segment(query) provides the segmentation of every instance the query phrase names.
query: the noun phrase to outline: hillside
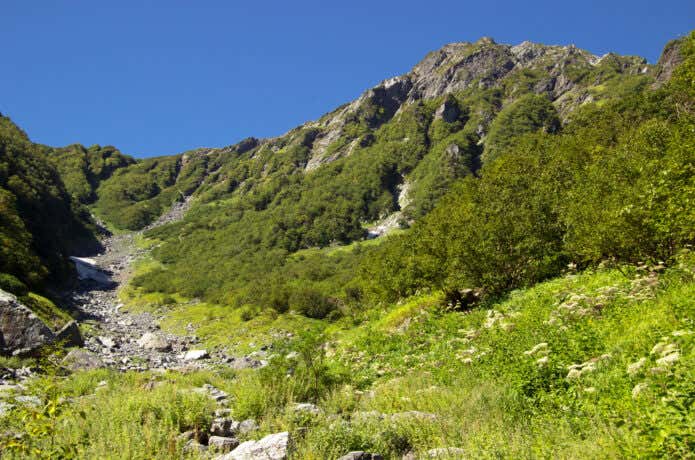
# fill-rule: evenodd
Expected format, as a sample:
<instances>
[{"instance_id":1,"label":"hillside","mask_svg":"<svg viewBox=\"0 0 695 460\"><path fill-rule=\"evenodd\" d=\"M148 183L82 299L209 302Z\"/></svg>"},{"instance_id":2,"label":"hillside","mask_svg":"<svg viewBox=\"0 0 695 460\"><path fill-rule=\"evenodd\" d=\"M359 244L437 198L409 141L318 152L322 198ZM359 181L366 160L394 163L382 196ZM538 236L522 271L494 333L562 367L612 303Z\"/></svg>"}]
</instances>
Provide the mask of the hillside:
<instances>
[{"instance_id":1,"label":"hillside","mask_svg":"<svg viewBox=\"0 0 695 460\"><path fill-rule=\"evenodd\" d=\"M114 231L94 263L113 272L116 289L82 280L69 296L86 342L83 348L47 350L35 357L0 357L0 441L7 458L187 458L242 459L607 458L688 458L695 449L693 319L695 312L695 32L668 44L655 67L636 57L596 56L572 46L501 45L486 37L474 43L454 43L429 54L407 74L386 80L351 102L274 139L251 138L221 149L203 148L171 156L134 160L110 147L76 145L59 149L34 144L4 117L0 139L0 192L8 196L7 214L0 271L37 289L58 274L66 255L94 240L96 231L87 208ZM47 229L37 217L52 211L58 224ZM8 264L17 253L30 265Z\"/></svg>"}]
</instances>

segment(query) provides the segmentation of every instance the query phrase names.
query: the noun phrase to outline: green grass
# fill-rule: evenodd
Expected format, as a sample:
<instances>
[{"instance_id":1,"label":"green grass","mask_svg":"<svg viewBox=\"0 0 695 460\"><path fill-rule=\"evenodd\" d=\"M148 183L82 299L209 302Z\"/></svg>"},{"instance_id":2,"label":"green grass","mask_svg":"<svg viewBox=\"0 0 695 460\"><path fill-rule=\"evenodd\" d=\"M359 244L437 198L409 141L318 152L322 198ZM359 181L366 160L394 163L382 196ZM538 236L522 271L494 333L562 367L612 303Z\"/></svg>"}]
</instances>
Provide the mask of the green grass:
<instances>
[{"instance_id":1,"label":"green grass","mask_svg":"<svg viewBox=\"0 0 695 460\"><path fill-rule=\"evenodd\" d=\"M230 393L230 405L234 418L254 417L262 428L254 437L287 429L294 434L294 458L331 459L353 450L368 450L395 460L410 450L419 453L438 447L462 447L471 458L562 458L689 457L694 446L693 426L695 286L692 261L686 259L678 266L652 277L634 267L569 274L510 294L506 299L467 312L447 311L437 294L414 297L394 306L374 308L332 323L307 319L298 315L258 315L244 322L243 311L201 303L178 306L167 313L163 329L182 332L189 322L207 346L247 352L262 344L274 343L270 365L260 371L120 374L108 371L96 371L40 381L29 390L39 394L72 397L53 414L35 416L31 424L59 427L52 436L49 429L25 441L42 453L57 448L72 449L79 458L180 458L181 447L174 438L181 430L196 426L206 429L214 406L186 390L208 382ZM26 412L15 412L0 421L2 429L21 429ZM313 416L295 412L293 402L317 402L323 413ZM670 365L660 363L659 343L680 353ZM591 369L572 379L570 366L582 364ZM630 373L627 368L644 357L644 366ZM433 416L395 415L416 410ZM101 379L109 384L90 396ZM291 338L278 331L293 332Z\"/></svg>"}]
</instances>

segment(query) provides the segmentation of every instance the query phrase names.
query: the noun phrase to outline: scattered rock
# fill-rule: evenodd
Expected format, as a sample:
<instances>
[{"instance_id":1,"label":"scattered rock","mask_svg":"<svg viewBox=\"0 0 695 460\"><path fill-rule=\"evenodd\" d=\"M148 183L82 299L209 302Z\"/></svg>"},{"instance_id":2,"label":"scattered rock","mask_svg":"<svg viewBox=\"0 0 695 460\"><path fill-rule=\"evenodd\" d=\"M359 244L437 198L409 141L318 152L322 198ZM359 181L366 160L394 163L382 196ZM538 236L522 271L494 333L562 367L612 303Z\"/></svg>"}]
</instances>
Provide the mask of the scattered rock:
<instances>
[{"instance_id":1,"label":"scattered rock","mask_svg":"<svg viewBox=\"0 0 695 460\"><path fill-rule=\"evenodd\" d=\"M290 439L288 431L269 435L257 441L247 441L241 444L232 451L224 455L217 457L217 460L286 460L290 444Z\"/></svg>"}]
</instances>

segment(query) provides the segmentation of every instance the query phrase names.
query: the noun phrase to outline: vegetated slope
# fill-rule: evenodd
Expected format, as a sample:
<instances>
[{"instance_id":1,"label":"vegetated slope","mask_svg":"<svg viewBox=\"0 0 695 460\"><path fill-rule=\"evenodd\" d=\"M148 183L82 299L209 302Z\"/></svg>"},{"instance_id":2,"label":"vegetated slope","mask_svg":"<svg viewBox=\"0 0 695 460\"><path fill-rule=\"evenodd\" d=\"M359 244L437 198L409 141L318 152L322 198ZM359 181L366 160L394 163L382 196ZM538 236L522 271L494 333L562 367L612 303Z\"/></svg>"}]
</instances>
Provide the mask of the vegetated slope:
<instances>
[{"instance_id":1,"label":"vegetated slope","mask_svg":"<svg viewBox=\"0 0 695 460\"><path fill-rule=\"evenodd\" d=\"M9 291L23 293L27 287L40 290L48 283L57 284L69 280L74 272L66 256L83 251L95 250L98 246L92 221L87 210L72 198L49 158L51 149L31 142L26 135L6 117L0 117L0 230L0 287Z\"/></svg>"},{"instance_id":2,"label":"vegetated slope","mask_svg":"<svg viewBox=\"0 0 695 460\"><path fill-rule=\"evenodd\" d=\"M166 242L154 254L166 267L135 282L149 290L159 290L226 303L287 304L286 297L318 299L315 292L289 292L281 286L277 296L257 291L255 280L290 262L287 255L301 249L355 241L365 238L367 224L392 216L391 223L408 222L427 214L457 179L477 173L484 148L488 145L504 145L513 136L500 129L488 129L498 113L508 121L512 135L538 130L554 132L576 107L594 100L605 101L648 86L653 81L652 70L642 59L609 55L599 58L573 47L550 47L525 43L514 48L484 39L477 42L450 45L428 56L408 74L383 82L354 101L315 121L294 129L282 137L259 141L252 138L230 148L198 151L137 166L121 170L101 185L96 209L114 209L112 220L131 228L142 226L157 215L163 193L169 199L192 191L195 201L185 221L159 230L151 235ZM183 171L184 164L196 172L197 187L177 186L177 168ZM124 208L109 196L142 196ZM285 279L265 286L284 285ZM137 172L140 182L129 176ZM130 219L154 211L146 217Z\"/></svg>"},{"instance_id":3,"label":"vegetated slope","mask_svg":"<svg viewBox=\"0 0 695 460\"><path fill-rule=\"evenodd\" d=\"M97 199L96 190L100 183L110 177L118 169L134 164L135 160L131 157L123 154L114 147L94 145L87 148L77 143L66 147L54 149L47 155L58 171L69 193L78 201L83 204L91 204Z\"/></svg>"}]
</instances>

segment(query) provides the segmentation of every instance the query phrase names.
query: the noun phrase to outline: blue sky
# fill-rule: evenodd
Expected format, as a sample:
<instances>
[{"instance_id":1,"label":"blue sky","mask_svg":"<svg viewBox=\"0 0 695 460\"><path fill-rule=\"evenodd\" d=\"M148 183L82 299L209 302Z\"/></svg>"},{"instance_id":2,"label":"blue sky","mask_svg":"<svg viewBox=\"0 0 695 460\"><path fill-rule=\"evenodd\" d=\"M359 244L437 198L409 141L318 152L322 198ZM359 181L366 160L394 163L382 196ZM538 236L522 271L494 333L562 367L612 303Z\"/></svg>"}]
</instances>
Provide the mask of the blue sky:
<instances>
[{"instance_id":1,"label":"blue sky","mask_svg":"<svg viewBox=\"0 0 695 460\"><path fill-rule=\"evenodd\" d=\"M609 51L640 55L655 63L665 42L695 28L695 0L665 0L660 2L637 0L564 2L552 1L437 1L232 1L31 1L2 0L0 7L0 111L18 123L34 141L56 146L73 143L115 145L125 153L141 157L175 153L201 146L225 146L248 136L266 137L277 135L358 96L363 90L388 77L406 72L427 53L449 42L475 40L484 35L504 44L529 40L551 44L575 44L598 55Z\"/></svg>"}]
</instances>

